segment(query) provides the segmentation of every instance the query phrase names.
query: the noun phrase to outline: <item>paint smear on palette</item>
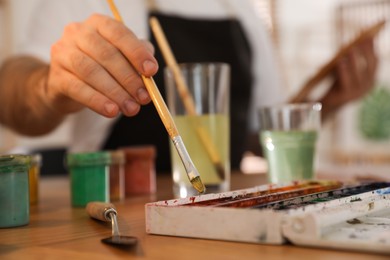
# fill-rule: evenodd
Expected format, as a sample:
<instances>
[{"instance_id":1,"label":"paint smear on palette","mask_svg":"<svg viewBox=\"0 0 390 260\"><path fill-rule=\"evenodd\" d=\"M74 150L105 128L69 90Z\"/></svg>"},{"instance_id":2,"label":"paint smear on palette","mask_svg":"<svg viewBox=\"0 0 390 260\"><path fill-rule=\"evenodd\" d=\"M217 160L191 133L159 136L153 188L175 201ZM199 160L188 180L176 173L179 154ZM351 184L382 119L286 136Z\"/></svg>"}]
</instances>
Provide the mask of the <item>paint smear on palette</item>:
<instances>
[{"instance_id":1,"label":"paint smear on palette","mask_svg":"<svg viewBox=\"0 0 390 260\"><path fill-rule=\"evenodd\" d=\"M338 189L321 192L308 195L280 201L265 204L261 204L253 206L253 208L262 209L266 208L276 210L284 210L293 209L308 205L321 203L352 196L350 203L359 200L359 198L353 196L368 192L378 193L382 194L384 193L388 194L390 190L390 183L386 182L377 182L373 183L367 183L359 185L351 186L345 186ZM389 189L383 189L388 187Z\"/></svg>"},{"instance_id":2,"label":"paint smear on palette","mask_svg":"<svg viewBox=\"0 0 390 260\"><path fill-rule=\"evenodd\" d=\"M192 206L201 206L224 207L235 207L246 208L264 204L277 201L284 200L297 197L320 192L332 190L342 187L342 183L337 181L309 181L305 182L298 182L291 184L293 185L278 187L279 186L270 185L269 189L240 195L236 196L230 196L211 200L196 202L189 204Z\"/></svg>"},{"instance_id":3,"label":"paint smear on palette","mask_svg":"<svg viewBox=\"0 0 390 260\"><path fill-rule=\"evenodd\" d=\"M309 182L305 182L295 183L289 186L277 187L270 185L269 189L236 196L231 196L186 204L186 206L198 206L221 207L250 208L262 209L265 208L276 210L285 210L297 208L312 204L317 204L322 202L326 202L347 197L361 194L367 192L388 192L390 189L388 190L382 188L390 187L390 183L386 182L379 182L355 184L345 184L335 181L311 181Z\"/></svg>"}]
</instances>

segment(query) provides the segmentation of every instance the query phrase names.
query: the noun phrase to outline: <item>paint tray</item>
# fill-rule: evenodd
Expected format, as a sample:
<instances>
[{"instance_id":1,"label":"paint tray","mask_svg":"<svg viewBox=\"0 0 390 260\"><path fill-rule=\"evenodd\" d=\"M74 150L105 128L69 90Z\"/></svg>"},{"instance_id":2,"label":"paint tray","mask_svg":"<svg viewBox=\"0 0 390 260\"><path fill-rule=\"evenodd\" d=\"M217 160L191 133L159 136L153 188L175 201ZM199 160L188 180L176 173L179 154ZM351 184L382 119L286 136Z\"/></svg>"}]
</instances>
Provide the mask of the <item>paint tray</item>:
<instances>
[{"instance_id":1,"label":"paint tray","mask_svg":"<svg viewBox=\"0 0 390 260\"><path fill-rule=\"evenodd\" d=\"M278 244L291 243L295 245L384 253L390 253L390 183L384 182L360 183L344 183L333 181L305 181L282 185L263 185L251 188L215 194L209 194L185 198L162 201L146 204L146 233L153 234L219 240L265 244Z\"/></svg>"}]
</instances>

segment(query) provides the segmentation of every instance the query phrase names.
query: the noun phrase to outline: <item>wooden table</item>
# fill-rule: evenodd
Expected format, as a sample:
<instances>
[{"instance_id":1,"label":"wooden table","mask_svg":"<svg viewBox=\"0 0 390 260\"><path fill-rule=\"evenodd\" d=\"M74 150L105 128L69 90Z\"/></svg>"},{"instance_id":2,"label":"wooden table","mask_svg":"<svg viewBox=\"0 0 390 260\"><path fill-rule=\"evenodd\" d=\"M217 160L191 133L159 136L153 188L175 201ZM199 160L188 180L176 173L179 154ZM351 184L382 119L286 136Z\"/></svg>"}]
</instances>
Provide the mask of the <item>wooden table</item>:
<instances>
[{"instance_id":1,"label":"wooden table","mask_svg":"<svg viewBox=\"0 0 390 260\"><path fill-rule=\"evenodd\" d=\"M153 195L131 197L123 201L115 203L118 211L120 228L123 235L133 235L139 238L138 245L130 249L123 249L103 244L100 240L111 235L111 227L109 223L104 223L90 219L83 208L72 208L70 204L69 181L67 177L42 177L40 184L40 193L39 204L31 207L30 225L14 228L0 229L0 259L120 259L124 258L167 259L303 259L329 259L336 260L355 259L388 259L388 256L351 252L306 248L289 245L278 246L231 242L152 235L145 233L145 214L144 207L145 203L173 198L171 188L172 183L169 175L163 175L158 177L157 193ZM245 175L235 172L232 176L232 189L248 188L265 182L265 175Z\"/></svg>"}]
</instances>

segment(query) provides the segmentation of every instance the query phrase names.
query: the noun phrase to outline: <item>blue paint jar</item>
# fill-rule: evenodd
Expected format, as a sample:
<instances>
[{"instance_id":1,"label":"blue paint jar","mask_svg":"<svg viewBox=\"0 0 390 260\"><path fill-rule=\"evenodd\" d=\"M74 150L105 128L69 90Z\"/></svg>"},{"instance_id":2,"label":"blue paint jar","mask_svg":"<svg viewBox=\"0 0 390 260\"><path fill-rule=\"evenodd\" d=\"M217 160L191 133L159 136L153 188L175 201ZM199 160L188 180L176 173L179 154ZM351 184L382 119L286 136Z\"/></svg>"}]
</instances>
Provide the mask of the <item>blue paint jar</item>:
<instances>
[{"instance_id":1,"label":"blue paint jar","mask_svg":"<svg viewBox=\"0 0 390 260\"><path fill-rule=\"evenodd\" d=\"M27 155L4 155L0 157L0 228L15 227L29 224L29 213L30 209L29 194L29 176L28 174L30 165L31 157Z\"/></svg>"}]
</instances>

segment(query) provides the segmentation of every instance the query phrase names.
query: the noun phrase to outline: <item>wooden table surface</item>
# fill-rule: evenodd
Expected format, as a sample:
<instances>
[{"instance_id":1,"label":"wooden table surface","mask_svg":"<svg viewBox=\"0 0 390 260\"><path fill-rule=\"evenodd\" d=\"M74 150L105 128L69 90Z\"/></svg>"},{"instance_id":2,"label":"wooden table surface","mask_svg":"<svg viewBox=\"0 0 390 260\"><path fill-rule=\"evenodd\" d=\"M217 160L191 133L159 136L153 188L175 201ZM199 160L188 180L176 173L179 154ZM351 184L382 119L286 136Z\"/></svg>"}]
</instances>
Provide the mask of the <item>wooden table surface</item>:
<instances>
[{"instance_id":1,"label":"wooden table surface","mask_svg":"<svg viewBox=\"0 0 390 260\"><path fill-rule=\"evenodd\" d=\"M0 259L129 259L134 258L157 259L311 259L329 259L336 260L355 259L389 259L388 256L362 253L300 247L289 245L264 245L244 243L152 235L145 233L145 214L144 207L145 203L173 198L171 188L172 183L169 175L162 175L158 177L157 193L153 195L135 196L116 203L120 230L123 235L132 235L139 238L139 244L132 248L125 249L103 244L100 240L111 235L111 224L92 220L86 213L84 208L71 208L70 203L69 181L66 176L54 177L42 177L40 183L40 190L39 203L31 207L31 214L30 223L26 226L14 228L0 229ZM232 189L248 188L265 182L265 175L245 175L235 172L232 176Z\"/></svg>"}]
</instances>

